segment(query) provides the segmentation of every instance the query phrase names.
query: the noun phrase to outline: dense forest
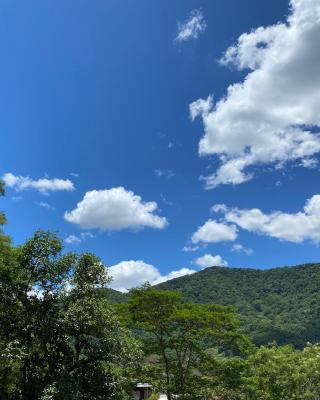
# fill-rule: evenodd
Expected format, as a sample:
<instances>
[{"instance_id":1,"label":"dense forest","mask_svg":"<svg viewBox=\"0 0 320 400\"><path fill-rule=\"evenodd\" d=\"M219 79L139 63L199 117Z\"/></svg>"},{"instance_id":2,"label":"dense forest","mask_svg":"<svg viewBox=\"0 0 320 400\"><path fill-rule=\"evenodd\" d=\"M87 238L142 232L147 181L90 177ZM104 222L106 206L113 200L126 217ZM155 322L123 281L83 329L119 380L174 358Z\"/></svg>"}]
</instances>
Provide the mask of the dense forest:
<instances>
[{"instance_id":1,"label":"dense forest","mask_svg":"<svg viewBox=\"0 0 320 400\"><path fill-rule=\"evenodd\" d=\"M161 284L155 287L164 290L176 290L181 292L184 301L205 304L217 304L231 306L239 316L243 329L253 340L258 345L267 344L275 341L279 344L291 344L299 348L307 343L320 341L320 264L307 264L291 267L284 267L266 270L242 268L211 267L197 273L174 279ZM108 295L112 302L125 302L129 296L108 288Z\"/></svg>"},{"instance_id":2,"label":"dense forest","mask_svg":"<svg viewBox=\"0 0 320 400\"><path fill-rule=\"evenodd\" d=\"M320 341L320 264L307 264L293 267L285 267L266 270L215 267L206 269L198 273L169 281L158 286L162 289L177 290L182 292L184 300L199 303L213 303L232 306L240 316L244 328L257 344L266 344L275 340L279 345L287 343L300 346L308 342Z\"/></svg>"}]
</instances>

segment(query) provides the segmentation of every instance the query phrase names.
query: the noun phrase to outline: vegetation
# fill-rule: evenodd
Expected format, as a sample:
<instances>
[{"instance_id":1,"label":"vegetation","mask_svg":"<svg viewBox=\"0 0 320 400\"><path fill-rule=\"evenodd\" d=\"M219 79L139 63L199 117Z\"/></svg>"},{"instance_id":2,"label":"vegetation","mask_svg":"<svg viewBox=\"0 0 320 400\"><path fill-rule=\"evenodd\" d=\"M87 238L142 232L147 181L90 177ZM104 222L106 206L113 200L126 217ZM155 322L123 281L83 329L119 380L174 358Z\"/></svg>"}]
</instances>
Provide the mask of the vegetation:
<instances>
[{"instance_id":1,"label":"vegetation","mask_svg":"<svg viewBox=\"0 0 320 400\"><path fill-rule=\"evenodd\" d=\"M169 281L157 286L162 290L177 290L182 293L184 301L205 304L219 304L233 307L239 315L241 323L245 331L257 345L267 344L275 341L279 344L292 344L296 347L302 347L308 342L314 343L320 341L320 264L308 264L295 267L288 267L266 270L215 267L206 269L194 274Z\"/></svg>"},{"instance_id":2,"label":"vegetation","mask_svg":"<svg viewBox=\"0 0 320 400\"><path fill-rule=\"evenodd\" d=\"M155 371L155 376L164 377L157 382L160 390L166 393L169 400L173 399L172 395L178 393L182 399L193 399L198 398L212 386L212 379L208 379L207 374L215 356L214 348L232 351L240 351L248 345L248 341L237 331L238 325L235 316L228 307L212 305L187 304L181 302L181 295L177 292L155 290L150 287L146 287L131 291L127 309L130 315L130 321L134 328L138 329L144 338L146 356L154 354L158 355Z\"/></svg>"},{"instance_id":3,"label":"vegetation","mask_svg":"<svg viewBox=\"0 0 320 400\"><path fill-rule=\"evenodd\" d=\"M1 232L0 237L0 399L7 400L54 399L58 400L101 399L122 399L130 398L131 386L130 375L140 357L141 353L139 345L130 332L121 325L112 307L95 287L104 287L109 281L105 268L98 258L91 254L76 255L71 253L63 254L61 241L56 235L49 232L39 231L20 248L13 248L9 238Z\"/></svg>"},{"instance_id":4,"label":"vegetation","mask_svg":"<svg viewBox=\"0 0 320 400\"><path fill-rule=\"evenodd\" d=\"M272 346L270 347L262 347L249 356L246 362L245 371L242 378L243 390L250 400L269 400L273 399L282 400L292 399L307 400L314 400L319 398L320 394L320 372L319 368L320 348L319 344L315 345L309 345L301 351L295 350L289 345L281 347Z\"/></svg>"},{"instance_id":5,"label":"vegetation","mask_svg":"<svg viewBox=\"0 0 320 400\"><path fill-rule=\"evenodd\" d=\"M83 254L64 253L61 240L54 233L38 231L22 246L14 247L9 237L0 229L0 400L121 400L130 399L134 381L148 381L155 387L154 400L158 390L166 393L170 400L178 394L180 400L316 400L320 399L320 343L309 344L299 350L292 345L279 346L274 344L257 347L239 329L239 322L231 307L210 303L219 297L225 304L237 302L248 332L254 332L256 340L264 335L274 338L276 332L282 339L286 321L292 336L286 336L287 340L312 334L306 329L293 335L293 325L300 326L307 320L306 311L313 305L312 315L315 319L310 326L314 341L318 338L316 328L319 323L317 303L318 266L314 265L268 271L232 270L214 267L195 275L174 280L153 288L148 285L132 290L126 297L106 287L110 281L105 267L95 255L87 253ZM282 323L272 328L266 323L257 337L259 319ZM297 316L292 315L300 298L301 305ZM168 287L180 288L183 292L163 290ZM1 228L5 223L5 216L0 214ZM0 195L5 193L0 181Z\"/></svg>"}]
</instances>

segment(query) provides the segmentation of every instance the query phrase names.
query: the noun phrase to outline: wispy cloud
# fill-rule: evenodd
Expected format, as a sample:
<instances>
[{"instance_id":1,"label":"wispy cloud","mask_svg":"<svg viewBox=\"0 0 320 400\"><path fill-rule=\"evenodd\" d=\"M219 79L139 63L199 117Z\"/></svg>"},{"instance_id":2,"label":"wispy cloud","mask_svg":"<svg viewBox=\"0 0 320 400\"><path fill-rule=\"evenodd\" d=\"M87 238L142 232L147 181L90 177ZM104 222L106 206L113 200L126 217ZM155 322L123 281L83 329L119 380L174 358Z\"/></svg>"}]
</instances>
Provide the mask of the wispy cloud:
<instances>
[{"instance_id":1,"label":"wispy cloud","mask_svg":"<svg viewBox=\"0 0 320 400\"><path fill-rule=\"evenodd\" d=\"M174 202L170 201L162 194L160 194L160 197L163 203L168 206L173 206L178 205Z\"/></svg>"},{"instance_id":2,"label":"wispy cloud","mask_svg":"<svg viewBox=\"0 0 320 400\"><path fill-rule=\"evenodd\" d=\"M85 241L94 237L94 235L90 232L83 232L79 234L81 235L76 235L72 234L66 237L64 241L65 243L70 244L79 244Z\"/></svg>"},{"instance_id":3,"label":"wispy cloud","mask_svg":"<svg viewBox=\"0 0 320 400\"><path fill-rule=\"evenodd\" d=\"M41 179L35 180L29 177L21 176L17 176L11 173L7 173L3 175L2 179L7 187L13 188L17 191L22 191L30 189L38 190L42 194L47 195L51 192L58 191L72 191L75 189L73 183L68 179L62 179L54 178L50 179L46 177Z\"/></svg>"},{"instance_id":4,"label":"wispy cloud","mask_svg":"<svg viewBox=\"0 0 320 400\"><path fill-rule=\"evenodd\" d=\"M49 203L45 202L39 202L38 204L39 206L48 210L53 210L51 211L55 210L55 207L51 206Z\"/></svg>"},{"instance_id":5,"label":"wispy cloud","mask_svg":"<svg viewBox=\"0 0 320 400\"><path fill-rule=\"evenodd\" d=\"M157 177L164 177L168 179L172 179L175 175L175 174L172 170L164 169L157 169L154 171Z\"/></svg>"},{"instance_id":6,"label":"wispy cloud","mask_svg":"<svg viewBox=\"0 0 320 400\"><path fill-rule=\"evenodd\" d=\"M248 248L238 243L236 243L231 247L231 251L234 252L243 253L247 255L249 255L253 254L253 250L250 248Z\"/></svg>"},{"instance_id":7,"label":"wispy cloud","mask_svg":"<svg viewBox=\"0 0 320 400\"><path fill-rule=\"evenodd\" d=\"M182 251L187 252L194 252L196 251L201 247L197 246L189 245L185 245L182 249Z\"/></svg>"},{"instance_id":8,"label":"wispy cloud","mask_svg":"<svg viewBox=\"0 0 320 400\"><path fill-rule=\"evenodd\" d=\"M206 23L202 13L200 9L194 9L190 14L188 18L182 23L178 23L178 31L177 35L175 39L177 42L181 42L186 41L190 39L197 39L202 32L206 29Z\"/></svg>"}]
</instances>

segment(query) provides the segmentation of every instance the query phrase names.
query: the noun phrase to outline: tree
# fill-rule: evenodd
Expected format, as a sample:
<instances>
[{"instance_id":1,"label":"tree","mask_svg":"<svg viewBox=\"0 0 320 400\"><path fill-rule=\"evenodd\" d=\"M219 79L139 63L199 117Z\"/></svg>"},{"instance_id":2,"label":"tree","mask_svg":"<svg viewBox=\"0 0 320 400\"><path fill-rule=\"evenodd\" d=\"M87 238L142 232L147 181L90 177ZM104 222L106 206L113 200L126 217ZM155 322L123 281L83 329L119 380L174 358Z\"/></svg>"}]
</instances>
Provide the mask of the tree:
<instances>
[{"instance_id":1,"label":"tree","mask_svg":"<svg viewBox=\"0 0 320 400\"><path fill-rule=\"evenodd\" d=\"M4 196L5 195L4 182L0 180L0 196ZM4 213L0 213L0 226L5 224L5 218Z\"/></svg>"},{"instance_id":2,"label":"tree","mask_svg":"<svg viewBox=\"0 0 320 400\"><path fill-rule=\"evenodd\" d=\"M244 391L250 400L269 400L273 399L282 400L292 399L297 390L294 371L296 368L296 364L295 360L298 353L290 345L281 347L273 346L269 347L263 346L258 349L251 355L247 358L247 369L243 377Z\"/></svg>"},{"instance_id":3,"label":"tree","mask_svg":"<svg viewBox=\"0 0 320 400\"><path fill-rule=\"evenodd\" d=\"M213 348L240 350L248 341L237 331L238 323L230 308L216 305L201 305L181 302L181 294L177 292L162 291L149 287L144 288L132 290L127 308L133 325L136 329L140 330L145 340L146 351L149 355L153 353L159 357L159 365L164 377L159 383L161 389L166 391L169 400L173 399L173 394L179 394L179 398L186 399L202 398L202 392L215 383L213 377L208 374L211 363L215 355Z\"/></svg>"},{"instance_id":4,"label":"tree","mask_svg":"<svg viewBox=\"0 0 320 400\"><path fill-rule=\"evenodd\" d=\"M1 271L10 271L0 290L12 293L0 301L0 314L2 351L0 355L5 376L1 384L1 398L10 400L45 399L67 400L84 399L126 399L130 390L130 372L139 356L140 352L138 343L126 329L121 326L113 308L97 289L106 286L109 281L105 267L97 257L88 253L78 256L71 253L64 254L61 240L54 233L37 231L34 236L18 249L14 249L14 264L2 263ZM10 305L10 315L4 309Z\"/></svg>"},{"instance_id":5,"label":"tree","mask_svg":"<svg viewBox=\"0 0 320 400\"><path fill-rule=\"evenodd\" d=\"M245 362L246 366L242 379L242 388L246 399L253 400L288 400L292 399L297 400L315 400L320 398L320 372L319 368L320 348L320 344L315 345L308 345L302 350L296 350L290 345L279 347L275 345L260 347L249 356Z\"/></svg>"},{"instance_id":6,"label":"tree","mask_svg":"<svg viewBox=\"0 0 320 400\"><path fill-rule=\"evenodd\" d=\"M16 251L12 246L10 237L5 234L3 230L6 220L4 213L0 212L0 398L6 400L9 396L9 394L14 392L18 381L18 375L21 358L23 354L20 344L13 332L19 313L19 306L14 288L15 274L17 263ZM4 184L0 180L0 196L5 195Z\"/></svg>"}]
</instances>

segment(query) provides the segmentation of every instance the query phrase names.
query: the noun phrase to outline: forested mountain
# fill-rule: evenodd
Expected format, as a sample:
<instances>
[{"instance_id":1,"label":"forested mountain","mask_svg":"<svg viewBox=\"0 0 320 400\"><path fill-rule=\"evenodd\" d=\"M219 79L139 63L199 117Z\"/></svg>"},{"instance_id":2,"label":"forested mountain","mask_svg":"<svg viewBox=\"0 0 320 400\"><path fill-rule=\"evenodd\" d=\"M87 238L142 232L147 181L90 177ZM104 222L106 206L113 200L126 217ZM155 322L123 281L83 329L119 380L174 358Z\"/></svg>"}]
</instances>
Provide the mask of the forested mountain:
<instances>
[{"instance_id":1,"label":"forested mountain","mask_svg":"<svg viewBox=\"0 0 320 400\"><path fill-rule=\"evenodd\" d=\"M233 306L240 317L243 328L253 339L258 344L264 344L275 341L279 344L291 343L299 347L308 342L315 342L320 340L320 264L308 264L291 267L284 267L266 270L239 268L211 267L194 274L171 280L156 286L161 289L178 290L182 292L184 300L197 303L212 303ZM126 296L112 290L108 293L113 302L121 302L125 301Z\"/></svg>"},{"instance_id":2,"label":"forested mountain","mask_svg":"<svg viewBox=\"0 0 320 400\"><path fill-rule=\"evenodd\" d=\"M214 303L233 306L240 316L242 324L245 330L257 344L264 344L276 340L278 344L289 343L300 346L309 341L314 342L320 340L320 264L307 264L293 267L285 267L266 270L235 268L211 267L197 273L172 280L163 283L157 286L162 289L178 290L182 292L184 300L199 303Z\"/></svg>"}]
</instances>

